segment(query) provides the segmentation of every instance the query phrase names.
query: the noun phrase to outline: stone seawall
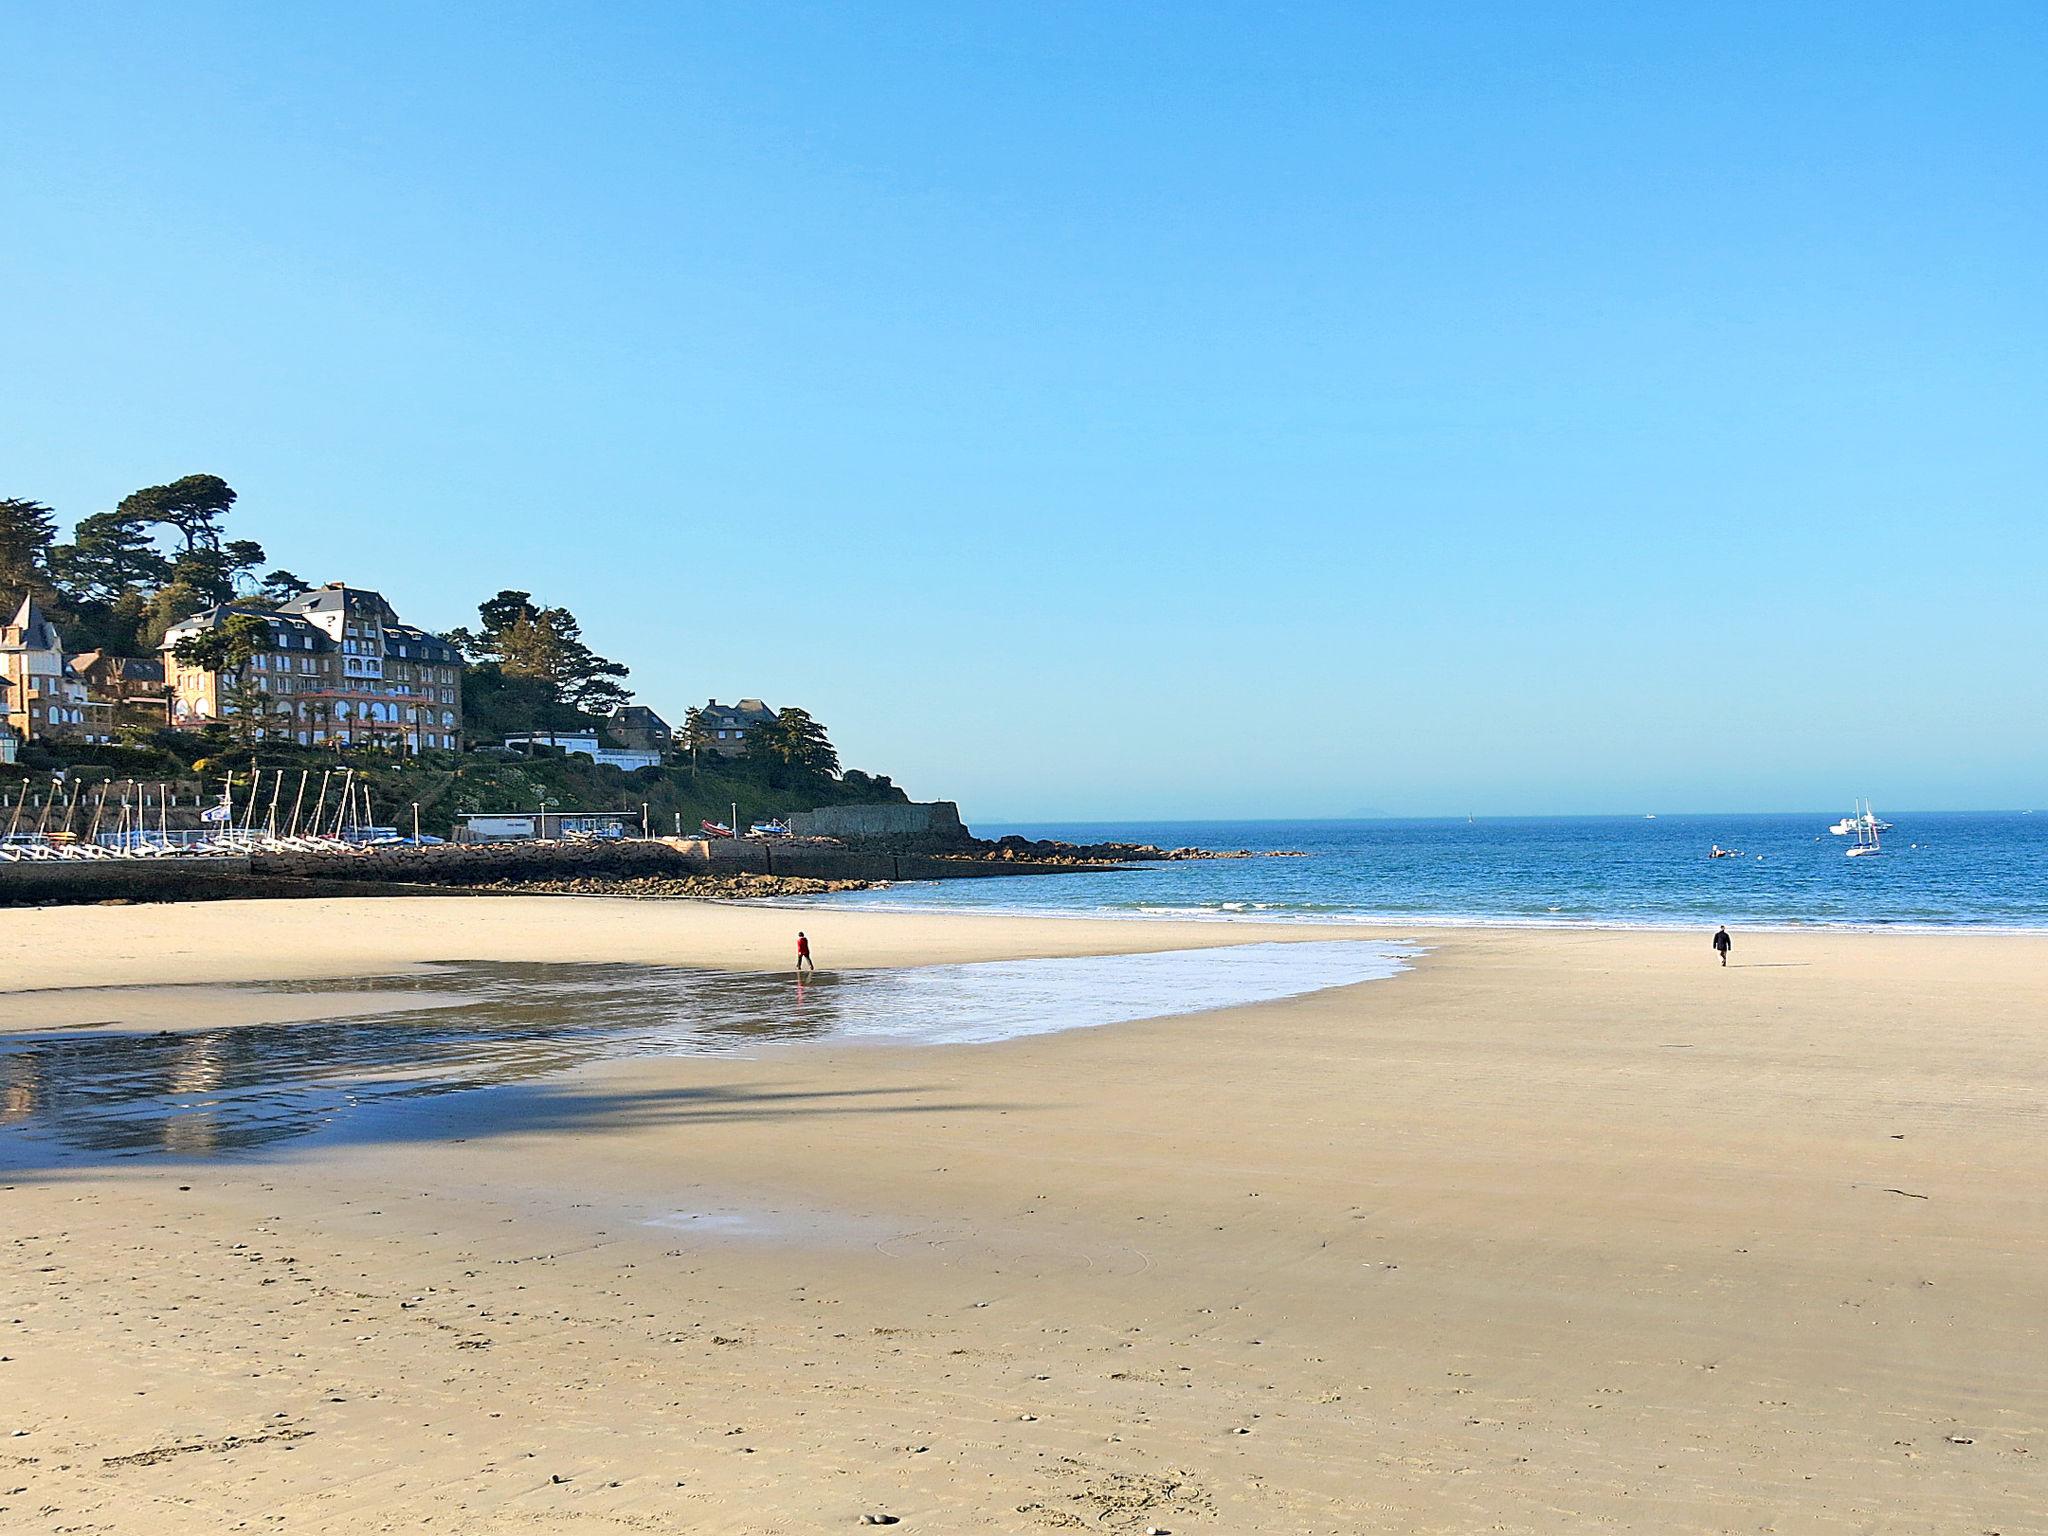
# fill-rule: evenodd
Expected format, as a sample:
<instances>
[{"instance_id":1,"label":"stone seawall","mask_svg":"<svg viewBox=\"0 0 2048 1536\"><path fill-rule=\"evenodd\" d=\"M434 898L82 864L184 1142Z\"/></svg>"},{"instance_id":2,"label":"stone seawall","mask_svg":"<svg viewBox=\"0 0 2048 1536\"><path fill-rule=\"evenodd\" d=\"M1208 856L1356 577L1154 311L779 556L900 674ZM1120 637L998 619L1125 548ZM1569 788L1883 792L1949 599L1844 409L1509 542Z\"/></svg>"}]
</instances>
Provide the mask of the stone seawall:
<instances>
[{"instance_id":1,"label":"stone seawall","mask_svg":"<svg viewBox=\"0 0 2048 1536\"><path fill-rule=\"evenodd\" d=\"M459 888L348 878L316 879L253 871L246 856L199 859L43 861L0 863L0 905L49 905L407 894L461 895Z\"/></svg>"},{"instance_id":2,"label":"stone seawall","mask_svg":"<svg viewBox=\"0 0 2048 1536\"><path fill-rule=\"evenodd\" d=\"M232 857L0 862L0 905L390 894L454 894L526 881L749 874L830 881L884 882L1077 872L1077 865L972 861L804 844L667 838L606 844L540 843L392 848L357 853L264 852Z\"/></svg>"},{"instance_id":3,"label":"stone seawall","mask_svg":"<svg viewBox=\"0 0 2048 1536\"><path fill-rule=\"evenodd\" d=\"M969 836L954 802L936 802L830 806L788 815L787 822L792 832L800 836L811 835L858 839L911 838L965 841Z\"/></svg>"}]
</instances>

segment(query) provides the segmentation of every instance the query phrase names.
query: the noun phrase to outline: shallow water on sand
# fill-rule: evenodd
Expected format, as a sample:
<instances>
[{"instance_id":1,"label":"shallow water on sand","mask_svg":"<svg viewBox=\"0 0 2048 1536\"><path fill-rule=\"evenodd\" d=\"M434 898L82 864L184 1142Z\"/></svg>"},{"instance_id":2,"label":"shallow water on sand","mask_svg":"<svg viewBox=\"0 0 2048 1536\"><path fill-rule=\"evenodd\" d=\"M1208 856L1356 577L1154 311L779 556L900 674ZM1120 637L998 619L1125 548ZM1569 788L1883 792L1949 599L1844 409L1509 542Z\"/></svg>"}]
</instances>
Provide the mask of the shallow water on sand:
<instances>
[{"instance_id":1,"label":"shallow water on sand","mask_svg":"<svg viewBox=\"0 0 2048 1536\"><path fill-rule=\"evenodd\" d=\"M832 972L798 982L786 974L732 973L645 966L449 962L412 976L251 985L238 991L293 995L336 993L335 1016L282 1022L168 1031L19 1031L0 1035L0 1169L162 1154L188 1159L255 1150L315 1136L327 1141L414 1139L454 1133L459 1119L496 1132L552 1122L541 1097L511 1090L587 1062L624 1056L741 1053L771 1045L867 1041L907 1045L973 1044L1272 1000L1395 975L1413 949L1379 942L1323 941L1167 952ZM488 1121L438 1110L423 1120L421 1100L497 1089ZM417 994L417 1006L392 1008L390 994ZM376 1009L364 1010L362 993L377 994Z\"/></svg>"}]
</instances>

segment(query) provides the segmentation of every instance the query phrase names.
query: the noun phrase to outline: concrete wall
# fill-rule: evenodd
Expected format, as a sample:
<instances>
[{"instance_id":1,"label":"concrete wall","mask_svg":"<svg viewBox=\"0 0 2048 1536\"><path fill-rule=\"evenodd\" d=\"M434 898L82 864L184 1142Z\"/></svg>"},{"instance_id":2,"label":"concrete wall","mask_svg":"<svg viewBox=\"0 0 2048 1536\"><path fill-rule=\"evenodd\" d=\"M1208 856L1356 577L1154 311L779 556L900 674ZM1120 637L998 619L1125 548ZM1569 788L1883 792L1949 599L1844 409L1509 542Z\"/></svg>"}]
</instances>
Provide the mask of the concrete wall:
<instances>
[{"instance_id":1,"label":"concrete wall","mask_svg":"<svg viewBox=\"0 0 2048 1536\"><path fill-rule=\"evenodd\" d=\"M787 819L791 832L799 836L822 836L852 838L927 837L963 838L967 835L954 802L835 806L791 814Z\"/></svg>"}]
</instances>

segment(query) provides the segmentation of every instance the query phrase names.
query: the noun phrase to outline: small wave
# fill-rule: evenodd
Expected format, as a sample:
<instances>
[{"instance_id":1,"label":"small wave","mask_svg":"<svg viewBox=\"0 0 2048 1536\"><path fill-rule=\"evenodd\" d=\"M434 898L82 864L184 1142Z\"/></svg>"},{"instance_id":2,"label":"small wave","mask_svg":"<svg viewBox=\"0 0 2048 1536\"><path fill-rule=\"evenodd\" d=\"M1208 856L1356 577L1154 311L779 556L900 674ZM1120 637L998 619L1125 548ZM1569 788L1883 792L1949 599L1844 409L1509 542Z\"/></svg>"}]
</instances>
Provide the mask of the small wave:
<instances>
[{"instance_id":1,"label":"small wave","mask_svg":"<svg viewBox=\"0 0 2048 1536\"><path fill-rule=\"evenodd\" d=\"M1379 911L1321 903L1231 903L1181 904L1129 902L1070 907L919 898L907 882L869 892L749 900L746 905L829 910L872 910L935 915L979 915L1093 921L1166 921L1259 924L1274 926L1387 927L1688 932L1715 925L1716 919L1678 915L1647 916L1593 912L1566 914L1554 909L1543 914L1412 909ZM1729 913L1727 921L1750 932L1867 932L2038 937L2048 932L2048 923L1988 922L1965 919L1744 916ZM914 885L936 892L939 882L918 882ZM872 899L880 891L889 899Z\"/></svg>"}]
</instances>

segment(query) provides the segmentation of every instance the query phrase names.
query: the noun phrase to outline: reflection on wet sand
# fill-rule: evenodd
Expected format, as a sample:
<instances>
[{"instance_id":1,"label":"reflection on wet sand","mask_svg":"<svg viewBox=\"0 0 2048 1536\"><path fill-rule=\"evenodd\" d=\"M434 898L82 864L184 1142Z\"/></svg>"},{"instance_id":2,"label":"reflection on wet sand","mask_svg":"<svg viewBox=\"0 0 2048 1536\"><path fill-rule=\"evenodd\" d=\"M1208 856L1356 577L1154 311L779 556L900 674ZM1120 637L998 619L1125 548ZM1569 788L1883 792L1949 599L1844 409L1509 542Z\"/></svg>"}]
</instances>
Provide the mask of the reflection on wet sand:
<instances>
[{"instance_id":1,"label":"reflection on wet sand","mask_svg":"<svg viewBox=\"0 0 2048 1536\"><path fill-rule=\"evenodd\" d=\"M158 1153L188 1158L255 1149L320 1132L369 1135L382 1116L414 1100L544 1078L600 1057L717 1053L831 1038L962 1044L1256 1001L1391 975L1403 953L1378 944L1339 941L1118 956L831 973L794 982L786 975L703 971L622 964L447 963L422 974L331 983L325 990L378 994L376 1007L350 1016L170 1032L44 1032L0 1035L0 1167ZM295 997L324 990L320 982L254 983L248 990ZM417 1006L393 1006L389 994L419 993ZM531 1096L506 1101L516 1113Z\"/></svg>"},{"instance_id":2,"label":"reflection on wet sand","mask_svg":"<svg viewBox=\"0 0 2048 1536\"><path fill-rule=\"evenodd\" d=\"M357 1017L151 1034L26 1035L0 1042L0 1125L19 1127L26 1141L53 1141L76 1151L123 1154L155 1151L189 1155L256 1147L319 1130L351 1108L529 1079L563 1070L598 1056L653 1050L729 1051L765 1040L798 1041L830 1032L832 987L814 984L794 1007L785 978L629 966L460 964L437 967L434 974L351 982L353 988L467 995L462 1001ZM37 1159L27 1147L0 1148L0 1165ZM266 984L261 990L294 993L317 990L317 983Z\"/></svg>"}]
</instances>

